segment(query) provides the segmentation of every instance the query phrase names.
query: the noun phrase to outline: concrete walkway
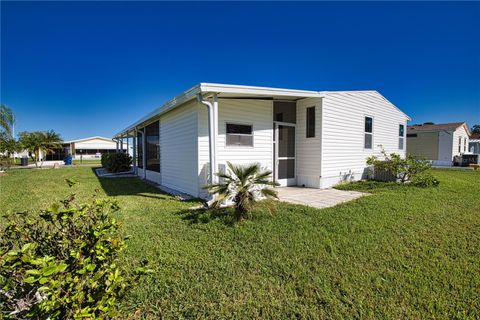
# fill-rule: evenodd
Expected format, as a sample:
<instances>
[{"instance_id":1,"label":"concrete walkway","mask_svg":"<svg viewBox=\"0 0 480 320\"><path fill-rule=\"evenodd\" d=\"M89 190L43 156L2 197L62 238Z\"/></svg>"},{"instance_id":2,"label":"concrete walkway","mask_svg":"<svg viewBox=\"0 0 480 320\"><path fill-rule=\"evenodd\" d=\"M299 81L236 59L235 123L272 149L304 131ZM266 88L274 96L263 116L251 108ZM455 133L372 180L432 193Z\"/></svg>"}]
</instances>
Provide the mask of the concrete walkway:
<instances>
[{"instance_id":1,"label":"concrete walkway","mask_svg":"<svg viewBox=\"0 0 480 320\"><path fill-rule=\"evenodd\" d=\"M336 206L338 204L350 201L369 194L353 191L345 191L334 189L320 189L297 187L281 187L276 189L277 190L280 201L283 201L295 204L299 204L317 208L324 208Z\"/></svg>"}]
</instances>

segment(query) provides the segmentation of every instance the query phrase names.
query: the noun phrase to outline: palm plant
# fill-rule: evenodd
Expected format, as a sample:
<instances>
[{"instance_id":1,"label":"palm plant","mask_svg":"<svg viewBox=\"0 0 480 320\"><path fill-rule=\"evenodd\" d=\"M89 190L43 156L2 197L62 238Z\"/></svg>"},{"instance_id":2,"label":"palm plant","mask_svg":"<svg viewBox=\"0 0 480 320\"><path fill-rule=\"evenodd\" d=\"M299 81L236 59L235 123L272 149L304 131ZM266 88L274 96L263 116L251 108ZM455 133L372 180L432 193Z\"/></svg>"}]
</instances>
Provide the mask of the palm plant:
<instances>
[{"instance_id":1,"label":"palm plant","mask_svg":"<svg viewBox=\"0 0 480 320\"><path fill-rule=\"evenodd\" d=\"M3 104L1 104L0 107L0 127L4 133L5 132L9 137L13 137L13 128L15 121L15 117L12 110L10 108Z\"/></svg>"},{"instance_id":2,"label":"palm plant","mask_svg":"<svg viewBox=\"0 0 480 320\"><path fill-rule=\"evenodd\" d=\"M56 149L61 147L62 139L59 134L51 130L47 131L23 132L19 133L19 141L23 148L26 149L37 167L40 159L40 152L47 154L54 153ZM43 163L42 160L40 167Z\"/></svg>"},{"instance_id":3,"label":"palm plant","mask_svg":"<svg viewBox=\"0 0 480 320\"><path fill-rule=\"evenodd\" d=\"M242 220L252 207L255 202L261 197L278 199L277 192L270 187L279 185L270 179L271 171L262 169L258 163L246 165L237 165L227 162L229 172L216 174L222 181L218 183L209 185L206 187L210 193L215 195L212 203L212 207L217 208L225 203L233 202L235 210L235 217L237 221Z\"/></svg>"}]
</instances>

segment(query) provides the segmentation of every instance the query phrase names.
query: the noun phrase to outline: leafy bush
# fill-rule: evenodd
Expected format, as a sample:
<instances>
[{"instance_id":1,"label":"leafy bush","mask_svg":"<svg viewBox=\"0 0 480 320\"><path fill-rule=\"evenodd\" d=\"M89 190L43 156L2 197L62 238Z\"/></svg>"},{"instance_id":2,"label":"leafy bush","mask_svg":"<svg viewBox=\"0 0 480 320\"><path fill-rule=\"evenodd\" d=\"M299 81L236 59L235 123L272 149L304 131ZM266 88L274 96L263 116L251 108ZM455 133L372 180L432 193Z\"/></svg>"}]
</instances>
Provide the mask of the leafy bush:
<instances>
[{"instance_id":1,"label":"leafy bush","mask_svg":"<svg viewBox=\"0 0 480 320\"><path fill-rule=\"evenodd\" d=\"M14 165L14 159L8 156L2 155L0 155L0 171L5 171L9 169L10 167Z\"/></svg>"},{"instance_id":2,"label":"leafy bush","mask_svg":"<svg viewBox=\"0 0 480 320\"><path fill-rule=\"evenodd\" d=\"M425 172L431 168L431 164L426 160L416 159L413 155L409 154L403 159L399 154L393 153L389 155L382 149L384 160L379 160L376 156L372 156L367 159L367 164L373 166L374 173L384 171L388 172L396 178L399 182L404 183L410 182L414 180L418 182L422 176L425 177ZM438 180L437 183L431 185L438 185Z\"/></svg>"},{"instance_id":3,"label":"leafy bush","mask_svg":"<svg viewBox=\"0 0 480 320\"><path fill-rule=\"evenodd\" d=\"M431 174L427 172L426 172L414 176L411 180L411 184L415 186L424 188L429 187L433 187L438 186L440 182Z\"/></svg>"},{"instance_id":4,"label":"leafy bush","mask_svg":"<svg viewBox=\"0 0 480 320\"><path fill-rule=\"evenodd\" d=\"M102 154L101 162L102 166L109 172L113 173L120 172L125 172L131 169L132 162L132 158L129 154L121 152L115 153L108 153Z\"/></svg>"},{"instance_id":5,"label":"leafy bush","mask_svg":"<svg viewBox=\"0 0 480 320\"><path fill-rule=\"evenodd\" d=\"M65 199L51 205L48 209L37 212L27 212L8 215L8 223L0 229L0 318L13 319L23 319L30 318L41 319L108 318L115 315L117 301L140 275L148 271L143 268L137 268L133 273L127 274L119 268L118 254L125 248L125 241L118 234L119 224L111 215L120 209L115 201L93 197L89 203L77 204L74 193ZM75 183L68 180L70 187Z\"/></svg>"}]
</instances>

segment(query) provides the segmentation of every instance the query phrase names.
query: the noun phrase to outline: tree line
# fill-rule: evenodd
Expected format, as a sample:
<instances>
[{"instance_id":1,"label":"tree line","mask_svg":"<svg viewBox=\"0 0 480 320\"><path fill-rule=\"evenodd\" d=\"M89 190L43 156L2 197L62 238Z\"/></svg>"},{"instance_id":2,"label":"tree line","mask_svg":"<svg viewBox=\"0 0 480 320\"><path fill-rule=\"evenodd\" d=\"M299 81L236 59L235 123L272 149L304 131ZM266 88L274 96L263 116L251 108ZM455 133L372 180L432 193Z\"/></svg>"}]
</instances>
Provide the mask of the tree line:
<instances>
[{"instance_id":1,"label":"tree line","mask_svg":"<svg viewBox=\"0 0 480 320\"><path fill-rule=\"evenodd\" d=\"M15 153L26 151L34 163L38 168L38 162L42 160L40 155L45 154L54 153L56 148L61 148L63 140L59 134L52 130L46 131L35 131L31 132L25 131L18 133L18 139L15 139L14 133L15 117L13 111L7 106L2 104L0 107L0 160L2 168L6 168L12 165L14 160L12 157Z\"/></svg>"}]
</instances>

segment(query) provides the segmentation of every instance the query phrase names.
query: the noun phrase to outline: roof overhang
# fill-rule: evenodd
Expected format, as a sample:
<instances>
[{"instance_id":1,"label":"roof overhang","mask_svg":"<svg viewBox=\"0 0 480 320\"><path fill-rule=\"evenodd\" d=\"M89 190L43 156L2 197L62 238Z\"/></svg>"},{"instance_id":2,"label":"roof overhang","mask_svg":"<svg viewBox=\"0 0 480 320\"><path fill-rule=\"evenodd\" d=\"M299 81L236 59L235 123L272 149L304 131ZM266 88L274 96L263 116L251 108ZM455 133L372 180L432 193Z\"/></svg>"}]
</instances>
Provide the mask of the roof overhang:
<instances>
[{"instance_id":1,"label":"roof overhang","mask_svg":"<svg viewBox=\"0 0 480 320\"><path fill-rule=\"evenodd\" d=\"M323 92L302 90L284 89L280 88L232 85L209 83L200 83L177 96L151 112L134 123L114 135L114 138L120 138L129 136L129 132L144 125L163 114L170 111L179 106L191 100L196 98L199 94L203 96L207 97L211 94L216 94L219 99L254 99L277 100L296 100L306 98L321 98L325 96Z\"/></svg>"}]
</instances>

